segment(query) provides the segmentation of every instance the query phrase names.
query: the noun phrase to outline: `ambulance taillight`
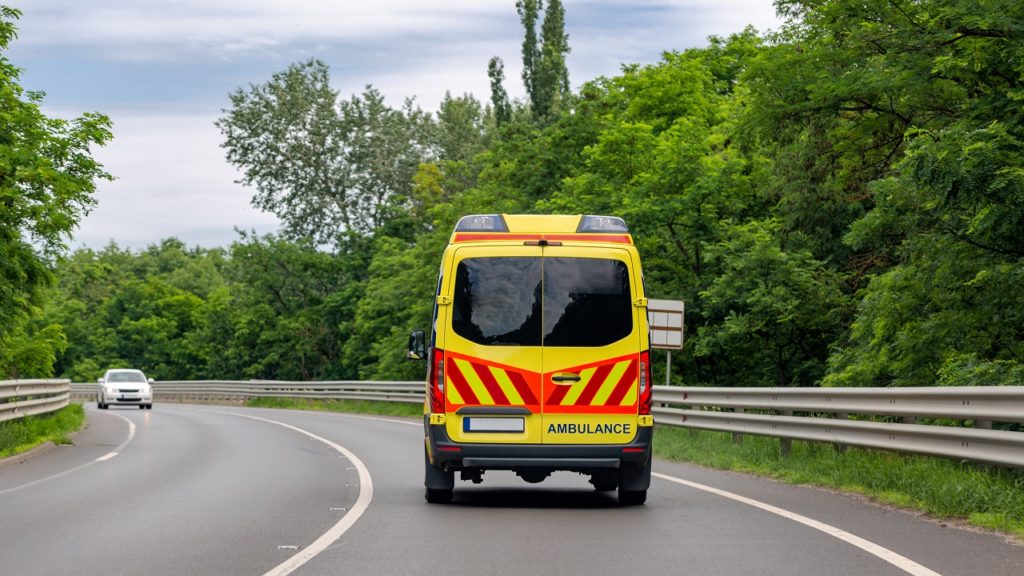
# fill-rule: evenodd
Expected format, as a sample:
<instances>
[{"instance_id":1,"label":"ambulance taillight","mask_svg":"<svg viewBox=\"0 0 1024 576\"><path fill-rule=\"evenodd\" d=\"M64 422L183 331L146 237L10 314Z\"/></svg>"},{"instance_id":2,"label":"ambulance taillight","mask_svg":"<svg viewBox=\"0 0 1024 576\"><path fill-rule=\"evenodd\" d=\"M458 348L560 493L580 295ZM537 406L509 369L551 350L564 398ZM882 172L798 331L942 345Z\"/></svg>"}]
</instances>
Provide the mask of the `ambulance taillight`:
<instances>
[{"instance_id":1,"label":"ambulance taillight","mask_svg":"<svg viewBox=\"0 0 1024 576\"><path fill-rule=\"evenodd\" d=\"M652 406L652 375L649 351L644 351L640 353L639 374L639 415L650 415Z\"/></svg>"},{"instance_id":2,"label":"ambulance taillight","mask_svg":"<svg viewBox=\"0 0 1024 576\"><path fill-rule=\"evenodd\" d=\"M445 379L444 370L445 355L443 350L435 348L432 356L433 362L429 374L429 391L430 413L444 413L444 383Z\"/></svg>"}]
</instances>

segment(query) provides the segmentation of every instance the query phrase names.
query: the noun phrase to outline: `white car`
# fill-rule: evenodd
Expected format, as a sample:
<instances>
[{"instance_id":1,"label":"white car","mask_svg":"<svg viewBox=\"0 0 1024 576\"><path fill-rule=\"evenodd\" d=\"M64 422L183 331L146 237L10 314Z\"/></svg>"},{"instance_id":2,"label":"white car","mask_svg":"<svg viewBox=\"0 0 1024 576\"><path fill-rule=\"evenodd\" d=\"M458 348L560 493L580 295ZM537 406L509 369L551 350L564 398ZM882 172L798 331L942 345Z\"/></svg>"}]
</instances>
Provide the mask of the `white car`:
<instances>
[{"instance_id":1,"label":"white car","mask_svg":"<svg viewBox=\"0 0 1024 576\"><path fill-rule=\"evenodd\" d=\"M110 405L137 405L141 409L152 409L153 395L152 386L153 380L146 378L142 371L135 369L113 369L107 371L102 378L98 379L97 405L99 409L106 409Z\"/></svg>"}]
</instances>

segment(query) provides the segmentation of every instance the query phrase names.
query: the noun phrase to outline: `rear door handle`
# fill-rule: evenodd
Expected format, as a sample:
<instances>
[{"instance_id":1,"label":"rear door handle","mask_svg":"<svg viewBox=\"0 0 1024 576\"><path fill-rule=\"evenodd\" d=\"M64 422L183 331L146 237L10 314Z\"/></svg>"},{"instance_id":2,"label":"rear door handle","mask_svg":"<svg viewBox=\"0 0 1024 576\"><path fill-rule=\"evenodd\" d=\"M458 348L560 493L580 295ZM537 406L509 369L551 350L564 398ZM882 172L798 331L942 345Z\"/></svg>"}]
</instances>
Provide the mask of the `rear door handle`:
<instances>
[{"instance_id":1,"label":"rear door handle","mask_svg":"<svg viewBox=\"0 0 1024 576\"><path fill-rule=\"evenodd\" d=\"M570 382L577 382L581 380L580 375L575 373L556 373L552 376L552 380L557 383Z\"/></svg>"}]
</instances>

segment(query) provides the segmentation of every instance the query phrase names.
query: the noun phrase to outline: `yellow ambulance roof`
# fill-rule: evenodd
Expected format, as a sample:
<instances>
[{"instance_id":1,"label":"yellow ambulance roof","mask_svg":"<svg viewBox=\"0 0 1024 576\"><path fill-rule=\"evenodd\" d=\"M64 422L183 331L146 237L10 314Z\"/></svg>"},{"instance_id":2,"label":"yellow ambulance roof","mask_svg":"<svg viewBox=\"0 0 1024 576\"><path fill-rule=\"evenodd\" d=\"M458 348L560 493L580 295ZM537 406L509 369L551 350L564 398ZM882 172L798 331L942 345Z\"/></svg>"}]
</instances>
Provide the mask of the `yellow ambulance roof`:
<instances>
[{"instance_id":1,"label":"yellow ambulance roof","mask_svg":"<svg viewBox=\"0 0 1024 576\"><path fill-rule=\"evenodd\" d=\"M488 214L490 215L469 215L460 219L451 238L451 243L490 241L562 240L573 240L633 244L628 229L622 219L611 216L579 215Z\"/></svg>"},{"instance_id":2,"label":"yellow ambulance roof","mask_svg":"<svg viewBox=\"0 0 1024 576\"><path fill-rule=\"evenodd\" d=\"M509 233L526 233L530 232L543 233L575 233L582 215L502 215L508 227Z\"/></svg>"}]
</instances>

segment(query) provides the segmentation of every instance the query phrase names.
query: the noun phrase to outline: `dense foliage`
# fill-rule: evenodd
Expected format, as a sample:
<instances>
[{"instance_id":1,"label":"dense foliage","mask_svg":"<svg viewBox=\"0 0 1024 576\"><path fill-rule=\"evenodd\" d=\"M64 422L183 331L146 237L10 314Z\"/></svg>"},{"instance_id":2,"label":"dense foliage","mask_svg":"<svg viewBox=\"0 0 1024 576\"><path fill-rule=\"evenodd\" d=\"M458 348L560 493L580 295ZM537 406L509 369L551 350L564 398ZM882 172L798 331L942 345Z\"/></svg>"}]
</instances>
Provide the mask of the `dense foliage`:
<instances>
[{"instance_id":1,"label":"dense foliage","mask_svg":"<svg viewBox=\"0 0 1024 576\"><path fill-rule=\"evenodd\" d=\"M38 321L38 316L44 293L52 281L51 268L54 258L65 249L64 242L93 202L95 180L109 177L90 154L90 146L103 144L111 138L109 118L98 114L86 114L71 121L47 117L40 109L44 94L21 88L19 81L21 70L8 60L5 53L17 34L14 22L21 16L18 10L0 6L0 371L14 375L50 372L56 355L67 343L60 326Z\"/></svg>"},{"instance_id":2,"label":"dense foliage","mask_svg":"<svg viewBox=\"0 0 1024 576\"><path fill-rule=\"evenodd\" d=\"M657 64L625 66L618 76L593 79L571 93L563 62L569 48L561 2L516 2L525 37L522 47L528 102L508 101L502 62L493 58L487 70L493 88L486 106L471 95L446 98L436 113L424 113L410 101L392 109L372 86L345 101L331 88L328 67L314 60L294 65L266 82L235 92L220 122L228 158L255 189L254 204L280 216L286 225L280 236L243 236L228 249L189 249L173 239L138 253L117 249L79 250L59 265L60 282L42 323L62 327L70 346L57 360L57 371L74 378L93 378L105 365L142 366L158 378L419 378L424 367L401 358L407 333L428 324L439 256L454 223L461 214L504 212L609 213L626 218L642 253L649 296L687 301L687 350L673 356L673 381L695 385L858 386L1024 384L1024 20L1024 5L1018 1L778 0L786 25L769 35L748 29L700 48L666 53Z\"/></svg>"}]
</instances>

